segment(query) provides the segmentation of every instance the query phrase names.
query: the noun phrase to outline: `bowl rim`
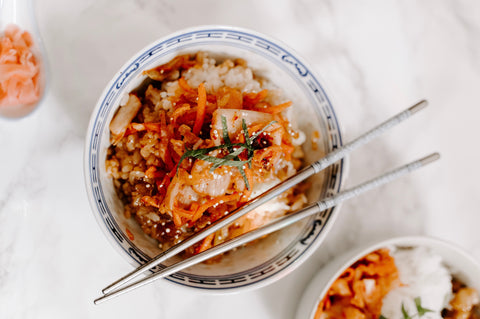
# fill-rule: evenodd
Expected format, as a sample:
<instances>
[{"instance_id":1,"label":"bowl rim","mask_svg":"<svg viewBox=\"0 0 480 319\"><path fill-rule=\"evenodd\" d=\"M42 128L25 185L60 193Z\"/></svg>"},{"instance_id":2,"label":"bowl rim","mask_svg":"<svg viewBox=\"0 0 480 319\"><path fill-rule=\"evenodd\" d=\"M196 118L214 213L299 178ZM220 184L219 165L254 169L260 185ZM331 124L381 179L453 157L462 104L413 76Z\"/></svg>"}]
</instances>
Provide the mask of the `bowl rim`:
<instances>
[{"instance_id":1,"label":"bowl rim","mask_svg":"<svg viewBox=\"0 0 480 319\"><path fill-rule=\"evenodd\" d=\"M84 179L90 206L97 222L110 243L133 267L139 267L138 262L128 255L113 235L107 232L105 224L98 211L92 189L92 184L90 178L90 165L89 167L90 143L94 134L94 129L99 113L111 87L114 85L132 63L154 46L173 38L194 32L199 32L203 30L231 31L251 35L270 42L283 49L305 66L308 66L308 72L317 81L319 88L322 92L330 107L337 130L339 140L337 146L343 146L343 128L339 122L331 101L332 97L331 92L327 93L325 82L312 68L304 58L289 46L275 38L246 28L222 25L200 25L179 30L162 37L148 44L138 51L125 63L120 68L113 76L104 88L91 114L86 134L83 163L84 167ZM292 272L310 256L313 254L328 234L336 220L341 205L337 205L336 207L332 208L323 228L310 245L301 255L296 257L294 261L284 268L272 275L245 285L232 287L220 287L211 288L185 285L175 281L164 278L179 286L184 286L189 289L194 288L198 290L204 290L210 293L219 293L236 292L246 289L260 288L270 284ZM338 175L336 179L337 186L335 191L340 192L348 172L348 161L344 158L338 162L339 166Z\"/></svg>"},{"instance_id":2,"label":"bowl rim","mask_svg":"<svg viewBox=\"0 0 480 319\"><path fill-rule=\"evenodd\" d=\"M317 270L310 282L304 290L297 308L296 318L311 319L314 317L318 305L334 282L345 270L358 260L370 253L384 247L399 246L410 246L425 247L429 248L434 247L443 247L467 260L480 271L480 263L474 258L463 248L457 244L451 242L441 238L425 235L411 235L409 236L397 236L378 241L379 240L372 241L347 251L344 253L335 257L329 264L337 262L341 262L341 266L336 268L335 272L321 289L315 289L315 285L323 275L321 268ZM308 317L304 316L308 313Z\"/></svg>"}]
</instances>

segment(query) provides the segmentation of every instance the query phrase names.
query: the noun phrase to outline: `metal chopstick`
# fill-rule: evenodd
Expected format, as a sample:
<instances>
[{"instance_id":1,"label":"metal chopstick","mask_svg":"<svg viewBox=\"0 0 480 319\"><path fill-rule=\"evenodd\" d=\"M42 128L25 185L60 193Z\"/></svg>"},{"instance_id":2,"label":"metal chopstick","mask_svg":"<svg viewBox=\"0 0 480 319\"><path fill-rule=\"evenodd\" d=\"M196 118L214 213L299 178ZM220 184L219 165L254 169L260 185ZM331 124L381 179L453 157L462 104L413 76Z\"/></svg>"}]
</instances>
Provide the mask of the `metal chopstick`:
<instances>
[{"instance_id":1,"label":"metal chopstick","mask_svg":"<svg viewBox=\"0 0 480 319\"><path fill-rule=\"evenodd\" d=\"M255 198L249 201L243 206L213 223L196 234L173 246L131 272L116 281L102 290L104 294L108 293L121 286L139 275L145 271L156 266L186 249L211 234L235 221L235 220L299 183L311 176L321 171L342 158L355 149L365 144L394 126L407 119L414 114L428 105L427 101L423 100L419 102L384 122L352 141L326 155L326 156L303 169L295 175L289 178Z\"/></svg>"},{"instance_id":2,"label":"metal chopstick","mask_svg":"<svg viewBox=\"0 0 480 319\"><path fill-rule=\"evenodd\" d=\"M425 157L405 165L361 184L315 203L294 213L281 217L266 225L220 244L205 251L168 267L158 272L124 287L109 293L95 300L94 303L98 304L152 282L156 280L167 276L217 255L261 237L272 232L279 230L307 217L318 213L337 205L342 202L357 196L369 190L376 188L392 181L430 163L438 159L440 154L434 153Z\"/></svg>"}]
</instances>

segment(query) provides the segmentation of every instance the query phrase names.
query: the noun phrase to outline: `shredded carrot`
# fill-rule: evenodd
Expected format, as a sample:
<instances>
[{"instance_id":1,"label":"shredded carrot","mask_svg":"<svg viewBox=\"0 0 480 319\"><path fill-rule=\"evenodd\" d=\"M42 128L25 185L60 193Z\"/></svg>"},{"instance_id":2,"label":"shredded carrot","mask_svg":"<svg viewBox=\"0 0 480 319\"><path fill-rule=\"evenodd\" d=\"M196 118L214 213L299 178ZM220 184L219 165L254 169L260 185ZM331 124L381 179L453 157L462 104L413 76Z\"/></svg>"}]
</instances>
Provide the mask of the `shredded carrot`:
<instances>
[{"instance_id":1,"label":"shredded carrot","mask_svg":"<svg viewBox=\"0 0 480 319\"><path fill-rule=\"evenodd\" d=\"M235 194L227 195L223 195L210 200L203 204L199 206L194 215L191 220L194 221L198 220L207 209L215 205L226 202L237 200L240 198L240 194L236 193Z\"/></svg>"},{"instance_id":2,"label":"shredded carrot","mask_svg":"<svg viewBox=\"0 0 480 319\"><path fill-rule=\"evenodd\" d=\"M175 123L176 123L178 118L182 116L189 111L191 107L190 106L190 105L186 103L179 107L180 108L175 109L171 116L172 122Z\"/></svg>"},{"instance_id":3,"label":"shredded carrot","mask_svg":"<svg viewBox=\"0 0 480 319\"><path fill-rule=\"evenodd\" d=\"M200 245L196 248L195 253L200 253L212 247L212 243L214 238L215 233L213 233L204 238L204 239Z\"/></svg>"},{"instance_id":4,"label":"shredded carrot","mask_svg":"<svg viewBox=\"0 0 480 319\"><path fill-rule=\"evenodd\" d=\"M145 175L147 178L154 179L162 178L166 175L165 174L163 171L159 171L156 166L151 166L145 171Z\"/></svg>"},{"instance_id":5,"label":"shredded carrot","mask_svg":"<svg viewBox=\"0 0 480 319\"><path fill-rule=\"evenodd\" d=\"M145 172L145 176L149 178L154 178L154 174L156 171L156 167L154 166L150 166Z\"/></svg>"},{"instance_id":6,"label":"shredded carrot","mask_svg":"<svg viewBox=\"0 0 480 319\"><path fill-rule=\"evenodd\" d=\"M162 181L158 182L157 183L157 189L160 194L165 195L165 193L170 183L171 179L172 178L168 176L168 173L163 179Z\"/></svg>"},{"instance_id":7,"label":"shredded carrot","mask_svg":"<svg viewBox=\"0 0 480 319\"><path fill-rule=\"evenodd\" d=\"M200 205L196 202L193 202L191 205L190 209L192 210L190 211L196 212L199 206Z\"/></svg>"},{"instance_id":8,"label":"shredded carrot","mask_svg":"<svg viewBox=\"0 0 480 319\"><path fill-rule=\"evenodd\" d=\"M315 319L354 318L377 318L381 315L382 301L386 294L394 288L400 285L399 276L393 257L390 256L388 249L380 249L362 258L351 266L332 284L325 297L319 304L315 315ZM367 296L366 285L367 280L375 284L369 291Z\"/></svg>"},{"instance_id":9,"label":"shredded carrot","mask_svg":"<svg viewBox=\"0 0 480 319\"><path fill-rule=\"evenodd\" d=\"M144 123L146 130L155 132L160 133L161 133L161 127L162 127L161 123L155 123L149 122L151 123Z\"/></svg>"},{"instance_id":10,"label":"shredded carrot","mask_svg":"<svg viewBox=\"0 0 480 319\"><path fill-rule=\"evenodd\" d=\"M191 55L188 54L184 55L178 56L173 59L167 63L154 68L149 70L143 71L142 74L146 74L151 78L158 81L162 81L170 75L174 71L178 69L187 69L195 65L196 61L192 60Z\"/></svg>"},{"instance_id":11,"label":"shredded carrot","mask_svg":"<svg viewBox=\"0 0 480 319\"><path fill-rule=\"evenodd\" d=\"M165 164L167 168L167 169L171 170L175 167L175 163L173 163L170 152L168 147L169 141L171 137L166 123L166 116L165 112L161 112L160 115L160 120L159 124L160 128L160 134L161 138L159 142L160 156L160 157Z\"/></svg>"},{"instance_id":12,"label":"shredded carrot","mask_svg":"<svg viewBox=\"0 0 480 319\"><path fill-rule=\"evenodd\" d=\"M161 182L157 183L157 189L160 195L165 196L167 190L169 185L170 185L172 179L176 172L178 164L168 173L167 173Z\"/></svg>"},{"instance_id":13,"label":"shredded carrot","mask_svg":"<svg viewBox=\"0 0 480 319\"><path fill-rule=\"evenodd\" d=\"M194 92L194 89L191 88L186 81L184 77L181 77L178 81L179 86L185 91L190 92Z\"/></svg>"},{"instance_id":14,"label":"shredded carrot","mask_svg":"<svg viewBox=\"0 0 480 319\"><path fill-rule=\"evenodd\" d=\"M178 215L174 209L172 212L172 214L173 220L176 227L178 227L182 226L183 223L182 222L181 218L179 214Z\"/></svg>"},{"instance_id":15,"label":"shredded carrot","mask_svg":"<svg viewBox=\"0 0 480 319\"><path fill-rule=\"evenodd\" d=\"M259 123L261 124L254 125L249 128L248 127L249 135L252 135L257 132L264 128L266 125L266 123ZM268 132L268 129L267 130Z\"/></svg>"},{"instance_id":16,"label":"shredded carrot","mask_svg":"<svg viewBox=\"0 0 480 319\"><path fill-rule=\"evenodd\" d=\"M274 114L280 113L292 105L292 102L290 101L277 105L268 107L262 110L262 111L267 113Z\"/></svg>"},{"instance_id":17,"label":"shredded carrot","mask_svg":"<svg viewBox=\"0 0 480 319\"><path fill-rule=\"evenodd\" d=\"M244 95L244 99L246 103L251 105L249 106L253 106L264 99L265 99L268 94L268 90L266 89L263 90L257 93L248 93Z\"/></svg>"},{"instance_id":18,"label":"shredded carrot","mask_svg":"<svg viewBox=\"0 0 480 319\"><path fill-rule=\"evenodd\" d=\"M129 125L126 130L124 136L126 136L137 133L139 131L133 128Z\"/></svg>"},{"instance_id":19,"label":"shredded carrot","mask_svg":"<svg viewBox=\"0 0 480 319\"><path fill-rule=\"evenodd\" d=\"M177 207L174 207L175 212L181 217L184 218L189 219L187 220L191 219L194 212Z\"/></svg>"},{"instance_id":20,"label":"shredded carrot","mask_svg":"<svg viewBox=\"0 0 480 319\"><path fill-rule=\"evenodd\" d=\"M203 83L200 83L199 87L198 88L198 97L197 112L195 121L193 129L193 133L198 135L203 125L204 120L205 116L206 104L207 97L205 88Z\"/></svg>"}]
</instances>

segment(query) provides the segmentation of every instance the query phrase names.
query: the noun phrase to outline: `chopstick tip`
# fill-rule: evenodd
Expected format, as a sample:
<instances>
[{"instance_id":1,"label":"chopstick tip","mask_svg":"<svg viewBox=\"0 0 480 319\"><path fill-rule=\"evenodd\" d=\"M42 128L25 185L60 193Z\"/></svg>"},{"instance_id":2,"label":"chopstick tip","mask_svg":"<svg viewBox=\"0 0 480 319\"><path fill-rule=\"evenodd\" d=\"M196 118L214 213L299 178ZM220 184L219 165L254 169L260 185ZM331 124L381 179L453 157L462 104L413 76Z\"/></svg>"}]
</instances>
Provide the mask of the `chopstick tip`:
<instances>
[{"instance_id":1,"label":"chopstick tip","mask_svg":"<svg viewBox=\"0 0 480 319\"><path fill-rule=\"evenodd\" d=\"M428 101L424 99L409 108L410 112L415 113L423 109L428 106Z\"/></svg>"},{"instance_id":2,"label":"chopstick tip","mask_svg":"<svg viewBox=\"0 0 480 319\"><path fill-rule=\"evenodd\" d=\"M420 161L422 165L426 165L431 163L439 159L440 159L440 154L437 152L435 152L421 159Z\"/></svg>"},{"instance_id":3,"label":"chopstick tip","mask_svg":"<svg viewBox=\"0 0 480 319\"><path fill-rule=\"evenodd\" d=\"M103 302L104 301L104 297L106 296L102 296L98 298L93 301L94 304L97 305Z\"/></svg>"}]
</instances>

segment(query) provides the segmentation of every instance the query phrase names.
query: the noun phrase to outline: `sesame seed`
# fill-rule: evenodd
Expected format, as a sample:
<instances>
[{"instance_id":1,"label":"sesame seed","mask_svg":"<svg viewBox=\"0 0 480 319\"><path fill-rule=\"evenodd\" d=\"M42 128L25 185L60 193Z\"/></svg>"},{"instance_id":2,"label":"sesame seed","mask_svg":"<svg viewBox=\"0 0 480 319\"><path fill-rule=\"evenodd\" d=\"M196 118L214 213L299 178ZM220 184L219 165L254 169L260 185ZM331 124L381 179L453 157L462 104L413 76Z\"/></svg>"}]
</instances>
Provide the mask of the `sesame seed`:
<instances>
[{"instance_id":1,"label":"sesame seed","mask_svg":"<svg viewBox=\"0 0 480 319\"><path fill-rule=\"evenodd\" d=\"M166 233L170 233L170 228L166 228L165 232L166 230Z\"/></svg>"}]
</instances>

